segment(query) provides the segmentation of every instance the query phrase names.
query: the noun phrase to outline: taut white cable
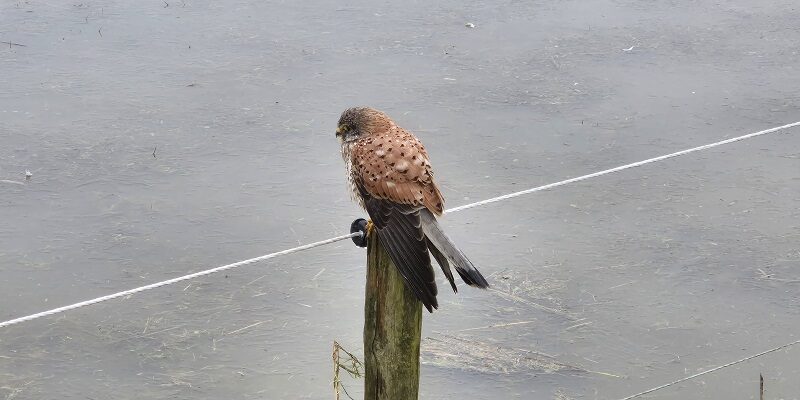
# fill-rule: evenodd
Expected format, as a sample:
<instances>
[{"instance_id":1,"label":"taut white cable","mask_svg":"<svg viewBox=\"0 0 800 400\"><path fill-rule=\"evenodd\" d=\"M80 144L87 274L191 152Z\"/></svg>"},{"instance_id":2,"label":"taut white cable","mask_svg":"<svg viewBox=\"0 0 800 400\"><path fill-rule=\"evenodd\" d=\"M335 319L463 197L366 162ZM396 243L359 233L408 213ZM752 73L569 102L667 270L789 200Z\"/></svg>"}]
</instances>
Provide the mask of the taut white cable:
<instances>
[{"instance_id":1,"label":"taut white cable","mask_svg":"<svg viewBox=\"0 0 800 400\"><path fill-rule=\"evenodd\" d=\"M488 204L544 190L612 173L679 156L706 149L771 133L800 125L800 121L792 123L724 140L688 149L644 160L589 174L525 190L504 195L448 209L444 212L451 213Z\"/></svg>"},{"instance_id":2,"label":"taut white cable","mask_svg":"<svg viewBox=\"0 0 800 400\"><path fill-rule=\"evenodd\" d=\"M361 232L357 232L336 237L257 257L218 267L171 279L73 304L10 320L0 323L0 328L86 306L168 285L190 279L280 256L289 254L359 236ZM694 152L782 130L800 125L800 121L729 139L716 142L629 164L558 182L500 196L464 205L446 210L449 213L455 212L535 192L540 191L639 166Z\"/></svg>"},{"instance_id":3,"label":"taut white cable","mask_svg":"<svg viewBox=\"0 0 800 400\"><path fill-rule=\"evenodd\" d=\"M230 269L276 257L293 253L351 238L361 235L361 231L349 234L340 236L324 240L249 259L178 277L144 286L100 297L22 317L3 322L0 322L0 328L35 319L98 303L160 287Z\"/></svg>"},{"instance_id":4,"label":"taut white cable","mask_svg":"<svg viewBox=\"0 0 800 400\"><path fill-rule=\"evenodd\" d=\"M619 400L630 400L679 383L713 372L765 355L777 351L799 344L800 344L800 340L797 340L750 356L725 364L683 378L634 394L621 399Z\"/></svg>"}]
</instances>

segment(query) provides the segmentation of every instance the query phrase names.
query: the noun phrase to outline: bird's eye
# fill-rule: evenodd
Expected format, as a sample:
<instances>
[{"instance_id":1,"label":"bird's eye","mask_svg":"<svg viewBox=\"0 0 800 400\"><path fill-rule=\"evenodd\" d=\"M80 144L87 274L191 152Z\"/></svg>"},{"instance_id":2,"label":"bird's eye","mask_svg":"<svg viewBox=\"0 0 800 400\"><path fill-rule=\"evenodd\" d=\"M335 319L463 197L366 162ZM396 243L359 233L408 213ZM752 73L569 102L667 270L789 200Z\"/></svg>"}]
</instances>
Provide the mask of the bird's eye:
<instances>
[{"instance_id":1,"label":"bird's eye","mask_svg":"<svg viewBox=\"0 0 800 400\"><path fill-rule=\"evenodd\" d=\"M350 127L346 124L340 124L336 132L340 135L345 133L349 131L350 129Z\"/></svg>"}]
</instances>

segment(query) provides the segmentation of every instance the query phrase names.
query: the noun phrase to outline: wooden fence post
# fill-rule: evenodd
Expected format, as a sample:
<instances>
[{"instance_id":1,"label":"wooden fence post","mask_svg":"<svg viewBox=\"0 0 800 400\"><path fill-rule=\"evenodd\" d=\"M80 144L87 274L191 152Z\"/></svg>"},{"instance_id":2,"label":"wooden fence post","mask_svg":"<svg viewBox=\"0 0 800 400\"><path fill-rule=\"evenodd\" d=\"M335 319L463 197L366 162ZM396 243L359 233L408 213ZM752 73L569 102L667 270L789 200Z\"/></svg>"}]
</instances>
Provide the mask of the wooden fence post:
<instances>
[{"instance_id":1,"label":"wooden fence post","mask_svg":"<svg viewBox=\"0 0 800 400\"><path fill-rule=\"evenodd\" d=\"M422 305L406 286L403 279L378 240L378 235L374 231L367 239L367 272L365 306L364 344L365 400L418 400L419 382L419 363L422 316Z\"/></svg>"}]
</instances>

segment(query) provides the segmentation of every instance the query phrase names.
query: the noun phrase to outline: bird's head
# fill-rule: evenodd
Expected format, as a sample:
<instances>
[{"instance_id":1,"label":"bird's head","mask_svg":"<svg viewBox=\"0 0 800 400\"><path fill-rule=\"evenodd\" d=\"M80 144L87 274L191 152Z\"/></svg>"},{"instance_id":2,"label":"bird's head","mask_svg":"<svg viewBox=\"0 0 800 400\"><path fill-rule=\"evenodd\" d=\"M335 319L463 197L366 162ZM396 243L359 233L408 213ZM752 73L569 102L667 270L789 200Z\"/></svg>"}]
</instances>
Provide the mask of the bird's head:
<instances>
[{"instance_id":1,"label":"bird's head","mask_svg":"<svg viewBox=\"0 0 800 400\"><path fill-rule=\"evenodd\" d=\"M346 143L354 141L362 137L384 132L390 128L393 124L392 120L384 113L378 110L368 107L357 107L345 110L341 115L336 132L336 135L340 143Z\"/></svg>"}]
</instances>

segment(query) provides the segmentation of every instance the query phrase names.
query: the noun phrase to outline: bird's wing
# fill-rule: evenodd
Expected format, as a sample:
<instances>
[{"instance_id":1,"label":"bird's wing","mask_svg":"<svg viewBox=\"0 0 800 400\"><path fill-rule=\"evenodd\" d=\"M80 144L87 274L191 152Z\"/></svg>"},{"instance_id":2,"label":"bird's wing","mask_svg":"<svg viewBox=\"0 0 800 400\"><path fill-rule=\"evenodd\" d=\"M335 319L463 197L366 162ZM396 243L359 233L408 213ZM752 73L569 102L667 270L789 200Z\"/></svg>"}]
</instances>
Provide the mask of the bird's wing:
<instances>
[{"instance_id":1,"label":"bird's wing","mask_svg":"<svg viewBox=\"0 0 800 400\"><path fill-rule=\"evenodd\" d=\"M395 126L383 134L370 136L361 140L351 153L353 166L365 191L373 197L411 206L423 206L436 215L442 215L444 200L433 179L433 174L428 156L423 145L413 134Z\"/></svg>"},{"instance_id":2,"label":"bird's wing","mask_svg":"<svg viewBox=\"0 0 800 400\"><path fill-rule=\"evenodd\" d=\"M421 206L406 205L389 200L374 197L361 187L360 191L367 211L371 218L378 235L381 244L387 252L405 281L408 287L430 312L439 306L436 299L437 291L434 272L432 267L425 236L422 230L420 216Z\"/></svg>"},{"instance_id":3,"label":"bird's wing","mask_svg":"<svg viewBox=\"0 0 800 400\"><path fill-rule=\"evenodd\" d=\"M423 145L413 134L393 125L388 131L360 139L351 151L351 161L355 176L354 181L361 199L375 226L381 243L416 297L431 311L438 306L436 299L437 290L434 273L428 251L428 242L422 229L420 211L426 209L437 216L443 212L443 200L440 192L434 182L429 160Z\"/></svg>"}]
</instances>

